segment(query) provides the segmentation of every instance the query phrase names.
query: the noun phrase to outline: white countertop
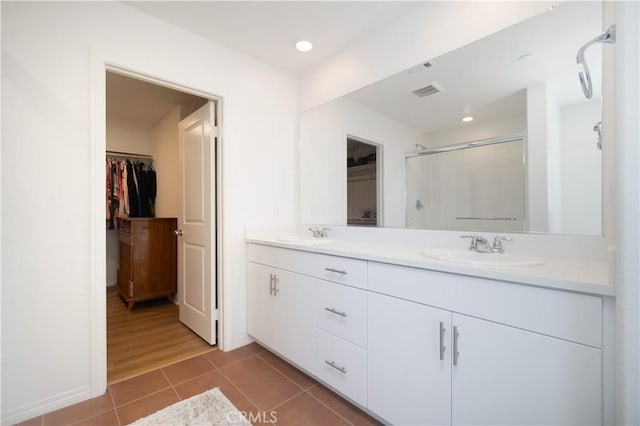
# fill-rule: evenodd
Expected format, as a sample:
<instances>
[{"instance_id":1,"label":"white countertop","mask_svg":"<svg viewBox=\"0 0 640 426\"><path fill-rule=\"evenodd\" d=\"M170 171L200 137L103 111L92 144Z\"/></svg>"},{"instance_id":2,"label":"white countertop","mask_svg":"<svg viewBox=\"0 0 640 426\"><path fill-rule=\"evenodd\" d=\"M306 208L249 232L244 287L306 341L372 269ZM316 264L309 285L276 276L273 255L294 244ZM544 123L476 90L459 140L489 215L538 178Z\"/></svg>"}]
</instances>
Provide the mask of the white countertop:
<instances>
[{"instance_id":1,"label":"white countertop","mask_svg":"<svg viewBox=\"0 0 640 426\"><path fill-rule=\"evenodd\" d=\"M582 261L574 259L544 258L545 264L537 266L504 267L460 264L428 258L419 253L427 247L365 241L336 241L332 243L312 246L279 241L276 237L248 237L246 242L304 251L339 256L431 270L484 278L567 291L606 296L615 296L615 289L608 281L609 270L607 262L589 261Z\"/></svg>"}]
</instances>

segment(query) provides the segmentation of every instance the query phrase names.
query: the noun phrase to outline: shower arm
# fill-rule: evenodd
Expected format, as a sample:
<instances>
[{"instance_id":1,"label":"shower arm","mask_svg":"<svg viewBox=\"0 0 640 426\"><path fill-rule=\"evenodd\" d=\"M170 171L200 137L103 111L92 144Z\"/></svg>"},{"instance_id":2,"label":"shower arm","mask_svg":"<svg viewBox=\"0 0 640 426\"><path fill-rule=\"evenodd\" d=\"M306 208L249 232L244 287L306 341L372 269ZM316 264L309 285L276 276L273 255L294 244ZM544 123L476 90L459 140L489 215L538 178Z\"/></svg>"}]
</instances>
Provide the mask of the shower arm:
<instances>
[{"instance_id":1,"label":"shower arm","mask_svg":"<svg viewBox=\"0 0 640 426\"><path fill-rule=\"evenodd\" d=\"M616 40L616 28L614 24L602 34L588 42L582 47L578 51L576 58L577 64L581 64L584 68L584 72L579 72L579 79L586 98L591 100L593 93L593 88L590 73L584 55L585 50L591 45L599 43L604 43L613 44Z\"/></svg>"}]
</instances>

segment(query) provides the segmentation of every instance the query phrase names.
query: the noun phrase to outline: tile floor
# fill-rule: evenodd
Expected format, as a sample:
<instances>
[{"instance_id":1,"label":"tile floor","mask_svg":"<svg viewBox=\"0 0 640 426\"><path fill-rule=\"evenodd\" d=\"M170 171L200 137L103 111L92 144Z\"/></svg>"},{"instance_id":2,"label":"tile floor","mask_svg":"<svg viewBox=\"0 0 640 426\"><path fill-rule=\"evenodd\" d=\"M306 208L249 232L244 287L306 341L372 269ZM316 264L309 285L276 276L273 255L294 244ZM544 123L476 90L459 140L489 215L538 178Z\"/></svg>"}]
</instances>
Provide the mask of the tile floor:
<instances>
[{"instance_id":1,"label":"tile floor","mask_svg":"<svg viewBox=\"0 0 640 426\"><path fill-rule=\"evenodd\" d=\"M255 343L230 352L221 352L215 349L201 355L110 385L105 395L29 420L20 424L45 426L52 425L125 425L174 403L217 386L239 410L259 416L262 411L265 423L269 423L272 410L279 425L372 425L380 423L311 378Z\"/></svg>"}]
</instances>

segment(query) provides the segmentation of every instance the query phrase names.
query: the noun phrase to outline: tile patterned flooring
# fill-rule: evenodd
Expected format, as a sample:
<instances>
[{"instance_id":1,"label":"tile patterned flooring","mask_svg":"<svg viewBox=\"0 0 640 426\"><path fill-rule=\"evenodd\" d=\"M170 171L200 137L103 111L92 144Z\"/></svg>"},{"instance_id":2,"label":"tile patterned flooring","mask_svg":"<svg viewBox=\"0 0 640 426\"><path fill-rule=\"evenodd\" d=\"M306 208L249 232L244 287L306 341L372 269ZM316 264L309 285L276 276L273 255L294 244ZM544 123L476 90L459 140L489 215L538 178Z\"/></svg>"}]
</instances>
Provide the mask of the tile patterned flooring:
<instances>
[{"instance_id":1,"label":"tile patterned flooring","mask_svg":"<svg viewBox=\"0 0 640 426\"><path fill-rule=\"evenodd\" d=\"M215 349L201 355L110 385L105 395L26 421L19 425L83 425L98 426L125 425L174 403L217 386L240 411L253 413L254 419L261 417L267 425L272 419L270 412L274 412L277 425L320 425L376 425L380 423L313 379L258 345L254 343L230 352L221 352Z\"/></svg>"}]
</instances>

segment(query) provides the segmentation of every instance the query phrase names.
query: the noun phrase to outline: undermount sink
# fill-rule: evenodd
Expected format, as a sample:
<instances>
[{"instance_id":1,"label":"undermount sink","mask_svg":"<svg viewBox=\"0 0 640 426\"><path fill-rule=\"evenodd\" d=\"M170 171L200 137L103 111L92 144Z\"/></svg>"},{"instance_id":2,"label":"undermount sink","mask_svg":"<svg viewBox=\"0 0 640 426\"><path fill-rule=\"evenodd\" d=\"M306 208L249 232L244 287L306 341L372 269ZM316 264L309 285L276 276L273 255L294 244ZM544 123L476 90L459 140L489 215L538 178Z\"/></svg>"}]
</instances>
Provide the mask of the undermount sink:
<instances>
[{"instance_id":1,"label":"undermount sink","mask_svg":"<svg viewBox=\"0 0 640 426\"><path fill-rule=\"evenodd\" d=\"M335 239L327 238L318 238L310 236L304 235L293 235L289 236L277 237L277 241L283 242L304 245L320 245L327 244L335 242Z\"/></svg>"},{"instance_id":2,"label":"undermount sink","mask_svg":"<svg viewBox=\"0 0 640 426\"><path fill-rule=\"evenodd\" d=\"M544 260L534 256L505 254L503 253L484 253L466 250L446 249L428 249L420 251L422 255L433 259L462 264L490 266L539 266L545 264Z\"/></svg>"}]
</instances>

